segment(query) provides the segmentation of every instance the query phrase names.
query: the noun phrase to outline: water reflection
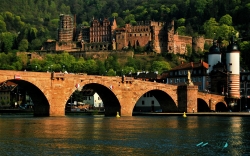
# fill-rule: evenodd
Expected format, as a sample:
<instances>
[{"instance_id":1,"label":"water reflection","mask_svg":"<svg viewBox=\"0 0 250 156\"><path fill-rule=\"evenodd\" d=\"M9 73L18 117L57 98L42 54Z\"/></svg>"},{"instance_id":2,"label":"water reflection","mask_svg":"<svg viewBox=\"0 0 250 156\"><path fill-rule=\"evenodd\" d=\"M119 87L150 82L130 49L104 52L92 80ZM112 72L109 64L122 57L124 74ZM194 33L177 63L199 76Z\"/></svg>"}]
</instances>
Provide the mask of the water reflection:
<instances>
[{"instance_id":1,"label":"water reflection","mask_svg":"<svg viewBox=\"0 0 250 156\"><path fill-rule=\"evenodd\" d=\"M190 116L186 118L176 116L158 117L123 117L119 118L99 116L73 116L59 117L37 118L22 116L0 116L0 151L6 155L120 155L118 156L129 155L250 155L250 149L248 146L250 142L249 133L250 128L249 117L205 117ZM195 145L201 142L209 143L203 147ZM223 148L223 147L227 141L229 147Z\"/></svg>"}]
</instances>

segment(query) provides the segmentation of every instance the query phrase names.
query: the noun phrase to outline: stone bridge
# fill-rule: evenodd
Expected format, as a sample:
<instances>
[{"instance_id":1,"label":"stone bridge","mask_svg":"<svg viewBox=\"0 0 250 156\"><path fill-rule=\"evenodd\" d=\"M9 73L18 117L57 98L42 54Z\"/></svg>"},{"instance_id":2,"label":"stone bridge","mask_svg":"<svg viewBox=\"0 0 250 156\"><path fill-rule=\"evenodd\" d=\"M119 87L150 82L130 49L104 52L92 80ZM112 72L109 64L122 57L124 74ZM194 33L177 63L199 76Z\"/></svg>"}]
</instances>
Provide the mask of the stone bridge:
<instances>
[{"instance_id":1,"label":"stone bridge","mask_svg":"<svg viewBox=\"0 0 250 156\"><path fill-rule=\"evenodd\" d=\"M65 116L65 105L70 97L76 89L76 84L84 88L90 88L97 92L103 101L105 109L105 116L115 115L118 111L123 116L131 116L135 105L141 96L148 92L156 98L160 104L163 112L193 112L207 111L227 108L227 105L224 99L224 96L198 92L197 86L178 86L160 83L138 80L128 77L124 79L120 77L97 76L91 75L71 74L55 73L35 72L0 70L0 83L9 80L17 84L28 92L34 104L34 116Z\"/></svg>"}]
</instances>

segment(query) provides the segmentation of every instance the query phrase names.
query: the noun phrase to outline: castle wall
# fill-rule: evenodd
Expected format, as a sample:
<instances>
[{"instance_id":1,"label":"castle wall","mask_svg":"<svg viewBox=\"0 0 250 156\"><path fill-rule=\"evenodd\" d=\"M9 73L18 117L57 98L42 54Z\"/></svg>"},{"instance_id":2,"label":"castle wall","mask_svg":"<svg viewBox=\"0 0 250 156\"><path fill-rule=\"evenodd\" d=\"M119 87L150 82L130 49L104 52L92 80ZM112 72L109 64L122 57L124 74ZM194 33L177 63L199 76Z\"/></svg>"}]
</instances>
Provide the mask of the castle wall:
<instances>
[{"instance_id":1,"label":"castle wall","mask_svg":"<svg viewBox=\"0 0 250 156\"><path fill-rule=\"evenodd\" d=\"M157 53L163 53L161 52L167 51L167 44L168 38L167 36L168 32L165 22L155 22L151 21L151 28L152 38L152 42L153 50Z\"/></svg>"},{"instance_id":2,"label":"castle wall","mask_svg":"<svg viewBox=\"0 0 250 156\"><path fill-rule=\"evenodd\" d=\"M211 39L206 39L202 36L198 36L200 37L193 37L193 49L196 51L204 51L204 46L205 44L212 45L213 40Z\"/></svg>"},{"instance_id":3,"label":"castle wall","mask_svg":"<svg viewBox=\"0 0 250 156\"><path fill-rule=\"evenodd\" d=\"M190 45L192 48L192 37L186 36L174 35L174 53L177 54L186 54L187 52L187 45Z\"/></svg>"},{"instance_id":4,"label":"castle wall","mask_svg":"<svg viewBox=\"0 0 250 156\"><path fill-rule=\"evenodd\" d=\"M117 28L116 19L93 20L90 27L83 27L75 31L73 22L73 18L69 15L65 15L61 14L60 17L60 21L58 31L58 39L59 43L46 43L42 50L62 50L71 51L78 45L70 43L70 41L77 41L83 44L79 44L79 48L83 51L91 51L122 50L127 49L130 47L136 48L139 46L148 48L152 50L157 53L161 53L166 52L177 54L187 54L187 45L193 46L196 51L200 50L203 51L205 43L211 43L212 40L205 39L202 37L193 38L189 36L181 36L177 34L174 34L174 20L169 24L162 22L149 21L143 22L137 22L137 26L133 26L127 23L124 28Z\"/></svg>"}]
</instances>

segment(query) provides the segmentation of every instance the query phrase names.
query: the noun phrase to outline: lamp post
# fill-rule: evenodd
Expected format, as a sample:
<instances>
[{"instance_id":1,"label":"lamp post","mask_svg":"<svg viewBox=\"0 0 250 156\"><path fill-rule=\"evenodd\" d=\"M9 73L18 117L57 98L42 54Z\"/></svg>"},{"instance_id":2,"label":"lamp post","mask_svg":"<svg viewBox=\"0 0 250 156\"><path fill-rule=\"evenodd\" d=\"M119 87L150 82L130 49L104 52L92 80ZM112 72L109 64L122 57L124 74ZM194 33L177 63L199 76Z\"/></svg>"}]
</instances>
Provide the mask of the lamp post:
<instances>
[{"instance_id":1,"label":"lamp post","mask_svg":"<svg viewBox=\"0 0 250 156\"><path fill-rule=\"evenodd\" d=\"M241 111L241 100L242 96L240 94L240 113Z\"/></svg>"},{"instance_id":2,"label":"lamp post","mask_svg":"<svg viewBox=\"0 0 250 156\"><path fill-rule=\"evenodd\" d=\"M61 72L64 72L64 68L65 66L63 64L63 71Z\"/></svg>"},{"instance_id":3,"label":"lamp post","mask_svg":"<svg viewBox=\"0 0 250 156\"><path fill-rule=\"evenodd\" d=\"M71 97L71 111L72 109L72 95Z\"/></svg>"},{"instance_id":4,"label":"lamp post","mask_svg":"<svg viewBox=\"0 0 250 156\"><path fill-rule=\"evenodd\" d=\"M244 94L245 102L244 100L245 106L246 111L247 109L247 83L246 78L248 77L245 77L244 82L244 92L245 90Z\"/></svg>"},{"instance_id":5,"label":"lamp post","mask_svg":"<svg viewBox=\"0 0 250 156\"><path fill-rule=\"evenodd\" d=\"M37 72L37 65L35 67Z\"/></svg>"},{"instance_id":6,"label":"lamp post","mask_svg":"<svg viewBox=\"0 0 250 156\"><path fill-rule=\"evenodd\" d=\"M53 71L53 67L52 69L53 65L51 65L51 72Z\"/></svg>"},{"instance_id":7,"label":"lamp post","mask_svg":"<svg viewBox=\"0 0 250 156\"><path fill-rule=\"evenodd\" d=\"M131 75L130 75L132 78L132 69L130 72Z\"/></svg>"}]
</instances>

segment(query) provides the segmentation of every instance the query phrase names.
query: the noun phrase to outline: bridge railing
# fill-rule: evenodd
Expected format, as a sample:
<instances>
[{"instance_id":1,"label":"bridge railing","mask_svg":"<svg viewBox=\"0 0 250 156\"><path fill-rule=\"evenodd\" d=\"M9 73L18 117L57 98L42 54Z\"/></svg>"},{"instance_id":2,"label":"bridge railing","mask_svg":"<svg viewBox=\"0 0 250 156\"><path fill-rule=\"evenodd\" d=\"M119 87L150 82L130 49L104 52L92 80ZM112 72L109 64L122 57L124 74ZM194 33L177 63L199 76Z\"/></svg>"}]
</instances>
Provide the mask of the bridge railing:
<instances>
[{"instance_id":1,"label":"bridge railing","mask_svg":"<svg viewBox=\"0 0 250 156\"><path fill-rule=\"evenodd\" d=\"M56 79L60 79L64 80L64 73L58 73L52 72L51 74L51 78L52 80Z\"/></svg>"}]
</instances>

